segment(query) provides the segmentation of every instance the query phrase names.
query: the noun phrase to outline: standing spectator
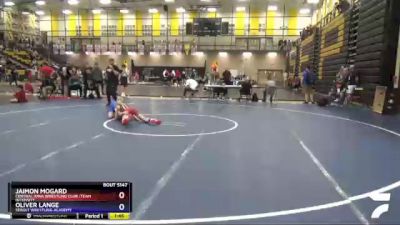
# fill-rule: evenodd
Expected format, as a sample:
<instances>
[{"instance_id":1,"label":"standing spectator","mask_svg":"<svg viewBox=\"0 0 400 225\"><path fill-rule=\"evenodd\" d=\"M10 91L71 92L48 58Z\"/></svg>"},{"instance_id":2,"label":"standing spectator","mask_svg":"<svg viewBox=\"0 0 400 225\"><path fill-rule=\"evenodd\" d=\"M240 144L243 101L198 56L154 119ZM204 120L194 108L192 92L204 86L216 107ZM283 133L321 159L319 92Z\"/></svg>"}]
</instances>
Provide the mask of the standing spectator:
<instances>
[{"instance_id":1,"label":"standing spectator","mask_svg":"<svg viewBox=\"0 0 400 225\"><path fill-rule=\"evenodd\" d=\"M285 71L283 74L283 85L285 89L288 85L288 72Z\"/></svg>"},{"instance_id":2,"label":"standing spectator","mask_svg":"<svg viewBox=\"0 0 400 225\"><path fill-rule=\"evenodd\" d=\"M4 67L6 67L4 65L0 64L0 82L4 80L6 80L5 77L6 76Z\"/></svg>"},{"instance_id":3,"label":"standing spectator","mask_svg":"<svg viewBox=\"0 0 400 225\"><path fill-rule=\"evenodd\" d=\"M82 75L83 87L83 98L87 99L87 94L88 90L92 90L94 84L91 82L93 82L92 73L92 68L90 67L86 67L83 71ZM99 98L99 95L98 96Z\"/></svg>"},{"instance_id":4,"label":"standing spectator","mask_svg":"<svg viewBox=\"0 0 400 225\"><path fill-rule=\"evenodd\" d=\"M267 82L267 86L265 92L263 100L265 103L266 99L266 94L270 95L269 96L269 101L272 105L273 101L273 99L276 93L276 88L277 90L275 78L275 72L272 76L271 73Z\"/></svg>"},{"instance_id":5,"label":"standing spectator","mask_svg":"<svg viewBox=\"0 0 400 225\"><path fill-rule=\"evenodd\" d=\"M67 92L69 91L65 91L68 87L68 82L69 78L68 69L66 66L63 66L61 69L61 74L60 72L61 80L61 92L63 96L66 92Z\"/></svg>"},{"instance_id":6,"label":"standing spectator","mask_svg":"<svg viewBox=\"0 0 400 225\"><path fill-rule=\"evenodd\" d=\"M122 90L121 96L125 97L126 95L126 90L128 83L128 75L129 77L127 66L124 64L123 63L121 67L122 69L122 70L120 74L120 81L122 88L123 86L123 92Z\"/></svg>"},{"instance_id":7,"label":"standing spectator","mask_svg":"<svg viewBox=\"0 0 400 225\"><path fill-rule=\"evenodd\" d=\"M17 87L18 85L18 80L17 82L18 77L18 73L15 66L12 66L11 71L9 83L10 85L11 86L13 82L14 82Z\"/></svg>"},{"instance_id":8,"label":"standing spectator","mask_svg":"<svg viewBox=\"0 0 400 225\"><path fill-rule=\"evenodd\" d=\"M226 85L232 85L232 80L231 82L232 77L231 72L228 70L226 68L222 75L223 76L223 80Z\"/></svg>"},{"instance_id":9,"label":"standing spectator","mask_svg":"<svg viewBox=\"0 0 400 225\"><path fill-rule=\"evenodd\" d=\"M197 88L199 84L198 83L195 79L189 78L191 79L186 80L185 85L183 96L184 97L186 97L186 94L188 91L191 92L191 96L193 97L195 92L197 92Z\"/></svg>"},{"instance_id":10,"label":"standing spectator","mask_svg":"<svg viewBox=\"0 0 400 225\"><path fill-rule=\"evenodd\" d=\"M93 79L95 83L97 89L101 88L101 94L104 95L104 89L103 76L102 71L99 67L99 66L98 62L95 62L94 67L92 73Z\"/></svg>"},{"instance_id":11,"label":"standing spectator","mask_svg":"<svg viewBox=\"0 0 400 225\"><path fill-rule=\"evenodd\" d=\"M305 102L303 103L307 104L310 102L314 103L314 87L316 79L315 74L311 71L311 67L309 66L308 65L303 73L303 89L305 96Z\"/></svg>"},{"instance_id":12,"label":"standing spectator","mask_svg":"<svg viewBox=\"0 0 400 225\"><path fill-rule=\"evenodd\" d=\"M71 77L69 78L68 87L68 97L71 97L71 90L75 90L79 91L79 96L82 97L82 85L80 77L78 76L75 68L74 68L70 70L71 72Z\"/></svg>"},{"instance_id":13,"label":"standing spectator","mask_svg":"<svg viewBox=\"0 0 400 225\"><path fill-rule=\"evenodd\" d=\"M45 62L42 65L41 69L40 67L40 76L41 80L48 79L50 79L53 75L55 72L56 71Z\"/></svg>"},{"instance_id":14,"label":"standing spectator","mask_svg":"<svg viewBox=\"0 0 400 225\"><path fill-rule=\"evenodd\" d=\"M170 81L170 71L169 73L168 69L165 68L162 74L164 79L164 81Z\"/></svg>"},{"instance_id":15,"label":"standing spectator","mask_svg":"<svg viewBox=\"0 0 400 225\"><path fill-rule=\"evenodd\" d=\"M115 64L115 63L114 59L110 59L109 62L109 64L106 70L106 87L107 101L107 105L109 105L111 101L111 97L112 95L115 100L117 96L117 89L119 81L118 78L121 71Z\"/></svg>"},{"instance_id":16,"label":"standing spectator","mask_svg":"<svg viewBox=\"0 0 400 225\"><path fill-rule=\"evenodd\" d=\"M181 84L182 76L182 74L180 70L178 68L175 72L175 76L178 86Z\"/></svg>"},{"instance_id":17,"label":"standing spectator","mask_svg":"<svg viewBox=\"0 0 400 225\"><path fill-rule=\"evenodd\" d=\"M140 78L139 72L137 71L135 71L133 79L135 84L139 82Z\"/></svg>"},{"instance_id":18,"label":"standing spectator","mask_svg":"<svg viewBox=\"0 0 400 225\"><path fill-rule=\"evenodd\" d=\"M175 70L171 70L170 77L171 75L171 85L174 85L176 82L176 74Z\"/></svg>"}]
</instances>

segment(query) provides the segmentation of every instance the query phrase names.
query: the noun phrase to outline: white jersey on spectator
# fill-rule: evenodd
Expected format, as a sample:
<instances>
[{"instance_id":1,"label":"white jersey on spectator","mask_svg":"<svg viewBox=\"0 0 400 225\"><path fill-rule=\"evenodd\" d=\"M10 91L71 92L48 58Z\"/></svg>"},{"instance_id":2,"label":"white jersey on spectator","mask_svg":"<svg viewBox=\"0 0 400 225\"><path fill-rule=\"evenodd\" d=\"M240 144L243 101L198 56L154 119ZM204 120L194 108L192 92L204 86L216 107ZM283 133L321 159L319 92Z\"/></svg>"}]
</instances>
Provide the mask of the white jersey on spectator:
<instances>
[{"instance_id":1,"label":"white jersey on spectator","mask_svg":"<svg viewBox=\"0 0 400 225\"><path fill-rule=\"evenodd\" d=\"M198 85L198 82L196 80L192 79L188 79L187 81L186 79L185 86L188 87L193 90L197 90L196 89Z\"/></svg>"}]
</instances>

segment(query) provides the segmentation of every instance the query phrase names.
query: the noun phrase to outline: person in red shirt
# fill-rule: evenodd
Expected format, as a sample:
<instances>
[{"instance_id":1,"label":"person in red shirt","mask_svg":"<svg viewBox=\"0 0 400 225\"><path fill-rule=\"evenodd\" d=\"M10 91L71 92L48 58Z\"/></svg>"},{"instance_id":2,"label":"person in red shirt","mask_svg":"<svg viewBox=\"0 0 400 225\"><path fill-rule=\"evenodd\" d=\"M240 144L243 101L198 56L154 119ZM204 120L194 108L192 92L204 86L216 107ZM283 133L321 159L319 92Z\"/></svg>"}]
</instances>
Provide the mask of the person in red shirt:
<instances>
[{"instance_id":1,"label":"person in red shirt","mask_svg":"<svg viewBox=\"0 0 400 225\"><path fill-rule=\"evenodd\" d=\"M10 102L13 103L23 103L27 102L27 101L24 89L22 85L19 85L18 88L18 92L16 92L14 96L16 98L11 99Z\"/></svg>"},{"instance_id":2,"label":"person in red shirt","mask_svg":"<svg viewBox=\"0 0 400 225\"><path fill-rule=\"evenodd\" d=\"M55 70L46 63L43 63L42 67L40 68L41 78L42 80L52 78L50 77L54 74Z\"/></svg>"},{"instance_id":3,"label":"person in red shirt","mask_svg":"<svg viewBox=\"0 0 400 225\"><path fill-rule=\"evenodd\" d=\"M182 78L182 74L180 70L178 68L175 72L175 77L177 81L177 84L180 85L181 85Z\"/></svg>"}]
</instances>

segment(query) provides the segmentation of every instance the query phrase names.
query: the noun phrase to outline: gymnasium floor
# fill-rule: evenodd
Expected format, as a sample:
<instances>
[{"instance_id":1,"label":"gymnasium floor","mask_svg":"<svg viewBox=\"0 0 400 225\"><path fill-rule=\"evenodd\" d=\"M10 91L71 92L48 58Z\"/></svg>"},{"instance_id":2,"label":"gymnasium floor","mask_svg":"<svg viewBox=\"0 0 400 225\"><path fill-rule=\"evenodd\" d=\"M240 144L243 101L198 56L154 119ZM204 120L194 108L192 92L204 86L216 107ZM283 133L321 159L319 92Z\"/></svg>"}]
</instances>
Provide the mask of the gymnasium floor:
<instances>
[{"instance_id":1,"label":"gymnasium floor","mask_svg":"<svg viewBox=\"0 0 400 225\"><path fill-rule=\"evenodd\" d=\"M379 116L365 109L353 108L319 108L315 106L298 104L278 104L228 103L192 100L130 99L142 112L152 114L165 122L161 127L153 127L136 123L123 127L115 121L106 122L104 102L79 100L60 102L30 103L23 105L0 105L0 224L38 224L19 221L10 221L7 212L7 182L14 181L130 181L134 184L132 221L125 221L120 223L134 223L163 224L182 223L283 224L303 223L326 224L400 224L400 116ZM372 212L381 204L389 204L389 212L385 213L378 219L371 219ZM374 202L369 196L380 192L390 193L390 202ZM65 223L81 223L76 221L58 221ZM81 221L92 224L101 221Z\"/></svg>"}]
</instances>

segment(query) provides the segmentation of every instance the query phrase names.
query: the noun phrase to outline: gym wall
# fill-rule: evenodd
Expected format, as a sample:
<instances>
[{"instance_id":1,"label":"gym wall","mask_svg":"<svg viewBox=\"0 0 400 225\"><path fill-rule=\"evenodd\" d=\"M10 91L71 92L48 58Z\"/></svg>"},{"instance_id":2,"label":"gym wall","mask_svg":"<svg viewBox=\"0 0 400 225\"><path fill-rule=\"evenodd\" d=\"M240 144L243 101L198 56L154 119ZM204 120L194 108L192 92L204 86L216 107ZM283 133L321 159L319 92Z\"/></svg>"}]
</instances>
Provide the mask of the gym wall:
<instances>
[{"instance_id":1,"label":"gym wall","mask_svg":"<svg viewBox=\"0 0 400 225\"><path fill-rule=\"evenodd\" d=\"M258 69L285 70L286 66L286 62L284 57L279 53L276 57L270 56L266 53L255 53L250 57L247 58L242 55L242 52L229 52L226 57L221 57L216 51L204 52L204 56L180 55L143 55L131 56L127 55L123 56L101 56L79 55L74 55L68 56L68 63L78 66L92 65L97 61L103 69L108 65L108 58L114 58L119 66L124 62L129 62L133 60L135 65L140 66L166 66L173 67L171 66L190 67L203 67L206 60L208 72L212 63L218 62L219 66L219 70L221 73L226 69L234 69L240 72L244 71L245 74L251 76L251 78L256 79Z\"/></svg>"}]
</instances>

